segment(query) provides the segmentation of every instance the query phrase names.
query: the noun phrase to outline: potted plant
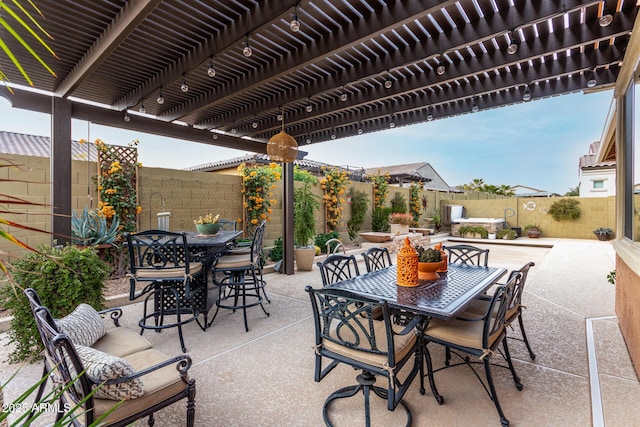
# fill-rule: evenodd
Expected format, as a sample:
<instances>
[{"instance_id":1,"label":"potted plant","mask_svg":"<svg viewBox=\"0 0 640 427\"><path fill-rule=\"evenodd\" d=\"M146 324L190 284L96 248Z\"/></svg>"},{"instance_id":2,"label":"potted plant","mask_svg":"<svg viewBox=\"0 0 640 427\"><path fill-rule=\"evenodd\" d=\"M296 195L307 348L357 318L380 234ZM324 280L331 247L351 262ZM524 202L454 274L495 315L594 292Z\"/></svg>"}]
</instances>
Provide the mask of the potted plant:
<instances>
[{"instance_id":1,"label":"potted plant","mask_svg":"<svg viewBox=\"0 0 640 427\"><path fill-rule=\"evenodd\" d=\"M315 229L316 221L315 214L320 206L319 198L311 192L310 182L305 182L302 186L295 189L294 194L294 257L299 271L308 271L312 270L314 260L316 251L315 247L309 243L315 235Z\"/></svg>"},{"instance_id":2,"label":"potted plant","mask_svg":"<svg viewBox=\"0 0 640 427\"><path fill-rule=\"evenodd\" d=\"M436 232L440 232L441 224L442 220L440 211L437 207L433 213L431 222L433 223L434 228Z\"/></svg>"},{"instance_id":3,"label":"potted plant","mask_svg":"<svg viewBox=\"0 0 640 427\"><path fill-rule=\"evenodd\" d=\"M474 226L464 225L466 226L461 226L459 230L461 237L478 238L484 239L488 238L488 231L484 227L480 226Z\"/></svg>"},{"instance_id":4,"label":"potted plant","mask_svg":"<svg viewBox=\"0 0 640 427\"><path fill-rule=\"evenodd\" d=\"M517 231L512 228L503 228L505 229L498 230L496 234L496 238L498 239L513 240L517 238Z\"/></svg>"},{"instance_id":5,"label":"potted plant","mask_svg":"<svg viewBox=\"0 0 640 427\"><path fill-rule=\"evenodd\" d=\"M613 229L609 228L600 227L594 230L593 231L593 232L600 241L606 241L612 239L614 234Z\"/></svg>"},{"instance_id":6,"label":"potted plant","mask_svg":"<svg viewBox=\"0 0 640 427\"><path fill-rule=\"evenodd\" d=\"M425 248L421 246L417 246L416 251L418 254L418 280L432 280L440 278L436 271L442 267L443 261L441 251L431 248Z\"/></svg>"},{"instance_id":7,"label":"potted plant","mask_svg":"<svg viewBox=\"0 0 640 427\"><path fill-rule=\"evenodd\" d=\"M194 223L199 234L204 235L212 235L217 233L220 228L220 224L218 223L219 215L214 216L210 213L204 217L200 216L197 220L194 220Z\"/></svg>"},{"instance_id":8,"label":"potted plant","mask_svg":"<svg viewBox=\"0 0 640 427\"><path fill-rule=\"evenodd\" d=\"M393 235L408 234L409 232L409 227L413 221L413 216L408 213L391 213L389 217L390 231Z\"/></svg>"},{"instance_id":9,"label":"potted plant","mask_svg":"<svg viewBox=\"0 0 640 427\"><path fill-rule=\"evenodd\" d=\"M525 233L527 233L528 238L539 238L541 235L541 230L539 225L537 224L527 224L524 228Z\"/></svg>"}]
</instances>

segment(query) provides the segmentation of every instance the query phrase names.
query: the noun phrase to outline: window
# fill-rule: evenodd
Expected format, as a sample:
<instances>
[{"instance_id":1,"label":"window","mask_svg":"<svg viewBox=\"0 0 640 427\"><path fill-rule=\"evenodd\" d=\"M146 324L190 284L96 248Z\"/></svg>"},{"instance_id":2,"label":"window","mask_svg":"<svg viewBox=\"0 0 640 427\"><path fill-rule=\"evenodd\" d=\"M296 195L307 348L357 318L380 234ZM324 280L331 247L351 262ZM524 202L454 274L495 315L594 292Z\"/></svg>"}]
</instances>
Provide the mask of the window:
<instances>
[{"instance_id":1,"label":"window","mask_svg":"<svg viewBox=\"0 0 640 427\"><path fill-rule=\"evenodd\" d=\"M603 189L604 187L604 181L602 180L594 180L593 183L593 189Z\"/></svg>"}]
</instances>

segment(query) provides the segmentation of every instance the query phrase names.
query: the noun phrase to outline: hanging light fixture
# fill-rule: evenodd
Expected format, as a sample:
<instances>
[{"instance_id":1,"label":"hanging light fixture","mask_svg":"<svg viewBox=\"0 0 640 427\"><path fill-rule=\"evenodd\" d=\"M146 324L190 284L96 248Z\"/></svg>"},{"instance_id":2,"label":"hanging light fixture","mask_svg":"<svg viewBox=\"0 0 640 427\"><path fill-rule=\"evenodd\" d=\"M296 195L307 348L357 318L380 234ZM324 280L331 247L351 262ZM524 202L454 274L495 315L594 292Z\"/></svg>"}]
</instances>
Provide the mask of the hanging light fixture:
<instances>
[{"instance_id":1,"label":"hanging light fixture","mask_svg":"<svg viewBox=\"0 0 640 427\"><path fill-rule=\"evenodd\" d=\"M363 129L361 123L358 124L357 133L358 135L362 135L363 133Z\"/></svg>"},{"instance_id":2,"label":"hanging light fixture","mask_svg":"<svg viewBox=\"0 0 640 427\"><path fill-rule=\"evenodd\" d=\"M207 71L207 75L212 78L215 77L216 73L215 69L213 65L213 57L214 56L210 57L210 63Z\"/></svg>"},{"instance_id":3,"label":"hanging light fixture","mask_svg":"<svg viewBox=\"0 0 640 427\"><path fill-rule=\"evenodd\" d=\"M213 135L213 139L216 140L218 139L218 134L214 132Z\"/></svg>"},{"instance_id":4,"label":"hanging light fixture","mask_svg":"<svg viewBox=\"0 0 640 427\"><path fill-rule=\"evenodd\" d=\"M277 115L277 121L282 122L283 120L283 116L282 107L279 107L279 111Z\"/></svg>"},{"instance_id":5,"label":"hanging light fixture","mask_svg":"<svg viewBox=\"0 0 640 427\"><path fill-rule=\"evenodd\" d=\"M308 97L307 105L305 106L305 110L307 113L311 113L313 110L313 105L310 100L310 97Z\"/></svg>"},{"instance_id":6,"label":"hanging light fixture","mask_svg":"<svg viewBox=\"0 0 640 427\"><path fill-rule=\"evenodd\" d=\"M124 121L126 122L130 122L131 118L128 113L129 112L125 112L125 114L123 118Z\"/></svg>"},{"instance_id":7,"label":"hanging light fixture","mask_svg":"<svg viewBox=\"0 0 640 427\"><path fill-rule=\"evenodd\" d=\"M157 99L156 97L156 101L158 104L162 104L166 101L165 100L162 93L162 88L160 88L160 90Z\"/></svg>"},{"instance_id":8,"label":"hanging light fixture","mask_svg":"<svg viewBox=\"0 0 640 427\"><path fill-rule=\"evenodd\" d=\"M335 129L333 130L332 131L330 138L333 140L335 140L337 137L335 133Z\"/></svg>"},{"instance_id":9,"label":"hanging light fixture","mask_svg":"<svg viewBox=\"0 0 640 427\"><path fill-rule=\"evenodd\" d=\"M606 27L610 25L613 21L613 16L610 11L606 10L605 9L602 16L598 19L598 23L600 27Z\"/></svg>"},{"instance_id":10,"label":"hanging light fixture","mask_svg":"<svg viewBox=\"0 0 640 427\"><path fill-rule=\"evenodd\" d=\"M282 120L282 127L280 132L270 138L267 143L267 153L270 157L272 161L287 163L292 162L297 158L298 152L298 145L295 139L284 131L284 117Z\"/></svg>"},{"instance_id":11,"label":"hanging light fixture","mask_svg":"<svg viewBox=\"0 0 640 427\"><path fill-rule=\"evenodd\" d=\"M312 142L311 138L312 137L308 136L306 138L306 144L311 144Z\"/></svg>"},{"instance_id":12,"label":"hanging light fixture","mask_svg":"<svg viewBox=\"0 0 640 427\"><path fill-rule=\"evenodd\" d=\"M507 38L508 42L507 53L511 55L512 55L516 53L518 49L518 44L511 31L510 30L507 34Z\"/></svg>"},{"instance_id":13,"label":"hanging light fixture","mask_svg":"<svg viewBox=\"0 0 640 427\"><path fill-rule=\"evenodd\" d=\"M254 118L254 120L251 125L252 128L254 129L258 128L258 123L256 118Z\"/></svg>"},{"instance_id":14,"label":"hanging light fixture","mask_svg":"<svg viewBox=\"0 0 640 427\"><path fill-rule=\"evenodd\" d=\"M144 114L146 113L146 110L144 106L144 102L142 101L141 100L141 105L139 109L139 113Z\"/></svg>"},{"instance_id":15,"label":"hanging light fixture","mask_svg":"<svg viewBox=\"0 0 640 427\"><path fill-rule=\"evenodd\" d=\"M390 118L389 127L391 128L395 128L396 126L394 119L394 118L392 115Z\"/></svg>"},{"instance_id":16,"label":"hanging light fixture","mask_svg":"<svg viewBox=\"0 0 640 427\"><path fill-rule=\"evenodd\" d=\"M476 102L474 100L473 106L472 104L471 112L474 113L475 113L479 111L479 108Z\"/></svg>"},{"instance_id":17,"label":"hanging light fixture","mask_svg":"<svg viewBox=\"0 0 640 427\"><path fill-rule=\"evenodd\" d=\"M186 74L183 74L182 77L182 83L180 87L180 88L183 93L187 93L189 89L186 79Z\"/></svg>"},{"instance_id":18,"label":"hanging light fixture","mask_svg":"<svg viewBox=\"0 0 640 427\"><path fill-rule=\"evenodd\" d=\"M525 90L523 96L523 101L527 102L531 100L531 95L529 85L526 85Z\"/></svg>"},{"instance_id":19,"label":"hanging light fixture","mask_svg":"<svg viewBox=\"0 0 640 427\"><path fill-rule=\"evenodd\" d=\"M345 88L343 84L340 96L340 100L343 102L346 102L348 98L348 96L346 92L345 93Z\"/></svg>"},{"instance_id":20,"label":"hanging light fixture","mask_svg":"<svg viewBox=\"0 0 640 427\"><path fill-rule=\"evenodd\" d=\"M249 57L253 54L253 51L249 44L249 40L247 35L247 38L245 42L244 43L244 47L242 51L243 55L248 58Z\"/></svg>"},{"instance_id":21,"label":"hanging light fixture","mask_svg":"<svg viewBox=\"0 0 640 427\"><path fill-rule=\"evenodd\" d=\"M591 70L589 74L588 75L587 86L588 88L592 88L596 86L597 84L596 76L595 74L595 70Z\"/></svg>"},{"instance_id":22,"label":"hanging light fixture","mask_svg":"<svg viewBox=\"0 0 640 427\"><path fill-rule=\"evenodd\" d=\"M440 60L437 65L436 70L437 75L443 75L446 71L446 67L444 63Z\"/></svg>"},{"instance_id":23,"label":"hanging light fixture","mask_svg":"<svg viewBox=\"0 0 640 427\"><path fill-rule=\"evenodd\" d=\"M300 30L300 26L301 26L299 19L298 21L297 8L297 4L295 8L294 6L294 12L292 16L292 19L290 23L290 30L293 32L297 32Z\"/></svg>"},{"instance_id":24,"label":"hanging light fixture","mask_svg":"<svg viewBox=\"0 0 640 427\"><path fill-rule=\"evenodd\" d=\"M431 111L431 107L429 107L428 110L427 121L431 121L435 118L434 117Z\"/></svg>"},{"instance_id":25,"label":"hanging light fixture","mask_svg":"<svg viewBox=\"0 0 640 427\"><path fill-rule=\"evenodd\" d=\"M393 83L391 79L390 73L388 69L387 71L387 77L385 81L384 82L384 87L388 89L389 89L392 87Z\"/></svg>"}]
</instances>

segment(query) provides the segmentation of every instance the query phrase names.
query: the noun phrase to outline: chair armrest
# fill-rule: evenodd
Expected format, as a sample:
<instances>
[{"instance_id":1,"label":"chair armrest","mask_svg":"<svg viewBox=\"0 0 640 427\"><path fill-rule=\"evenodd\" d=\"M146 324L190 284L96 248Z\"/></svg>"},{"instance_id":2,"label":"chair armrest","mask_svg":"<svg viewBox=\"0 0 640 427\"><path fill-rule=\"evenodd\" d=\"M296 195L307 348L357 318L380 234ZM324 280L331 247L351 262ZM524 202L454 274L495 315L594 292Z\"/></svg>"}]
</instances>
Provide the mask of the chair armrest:
<instances>
[{"instance_id":1,"label":"chair armrest","mask_svg":"<svg viewBox=\"0 0 640 427\"><path fill-rule=\"evenodd\" d=\"M101 315L102 316L106 316L110 317L113 321L115 326L119 328L120 324L119 321L123 314L122 309L118 307L114 307L116 308L113 308L102 310L97 313Z\"/></svg>"},{"instance_id":2,"label":"chair armrest","mask_svg":"<svg viewBox=\"0 0 640 427\"><path fill-rule=\"evenodd\" d=\"M420 325L423 321L422 317L416 316L408 323L402 331L394 333L396 334L394 335L405 335L416 329L418 325Z\"/></svg>"},{"instance_id":3,"label":"chair armrest","mask_svg":"<svg viewBox=\"0 0 640 427\"><path fill-rule=\"evenodd\" d=\"M189 370L192 365L192 361L189 355L183 354L171 358L159 363L135 372L133 375L125 376L115 379L104 381L105 385L117 384L133 380L158 370L164 367L175 364L181 378L185 379Z\"/></svg>"}]
</instances>

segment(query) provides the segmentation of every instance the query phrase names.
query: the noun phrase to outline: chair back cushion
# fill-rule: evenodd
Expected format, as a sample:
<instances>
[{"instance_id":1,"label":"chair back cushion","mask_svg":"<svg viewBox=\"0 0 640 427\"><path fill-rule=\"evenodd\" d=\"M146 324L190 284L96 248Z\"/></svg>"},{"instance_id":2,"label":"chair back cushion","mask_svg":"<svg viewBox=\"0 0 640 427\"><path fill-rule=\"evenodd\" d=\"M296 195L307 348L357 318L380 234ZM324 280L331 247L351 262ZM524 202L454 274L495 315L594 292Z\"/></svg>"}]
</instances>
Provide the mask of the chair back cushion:
<instances>
[{"instance_id":1,"label":"chair back cushion","mask_svg":"<svg viewBox=\"0 0 640 427\"><path fill-rule=\"evenodd\" d=\"M59 331L68 335L72 340L74 344L84 346L91 346L106 334L106 328L100 315L92 306L82 303L72 313L60 319L56 319L56 324Z\"/></svg>"}]
</instances>

